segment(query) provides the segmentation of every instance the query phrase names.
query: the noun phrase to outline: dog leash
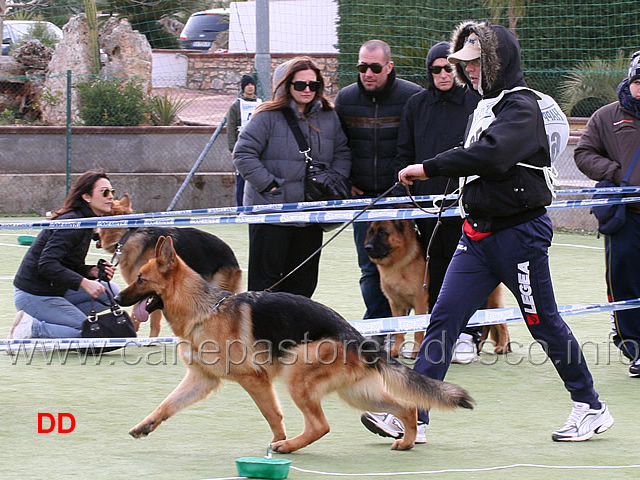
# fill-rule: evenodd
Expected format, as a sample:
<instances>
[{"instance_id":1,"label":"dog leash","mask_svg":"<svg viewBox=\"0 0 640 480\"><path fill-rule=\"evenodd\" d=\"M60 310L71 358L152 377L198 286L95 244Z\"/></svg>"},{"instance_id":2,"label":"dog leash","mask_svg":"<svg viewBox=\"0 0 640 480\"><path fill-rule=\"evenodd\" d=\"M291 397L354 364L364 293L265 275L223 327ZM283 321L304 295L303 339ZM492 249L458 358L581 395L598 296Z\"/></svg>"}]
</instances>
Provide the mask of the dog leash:
<instances>
[{"instance_id":1,"label":"dog leash","mask_svg":"<svg viewBox=\"0 0 640 480\"><path fill-rule=\"evenodd\" d=\"M430 214L437 213L436 224L433 230L425 251L425 269L423 281L423 290L427 291L428 285L428 274L431 255L430 254L434 239L440 226L442 223L442 216L445 210L453 207L457 202L453 202L450 206L445 206L446 193L449 187L452 178L448 178L445 188L445 193L440 201L440 205L437 210L435 209L427 209L419 205L411 193L408 185L404 185L408 195L413 205L422 211ZM435 206L438 199L432 200Z\"/></svg>"},{"instance_id":2,"label":"dog leash","mask_svg":"<svg viewBox=\"0 0 640 480\"><path fill-rule=\"evenodd\" d=\"M272 292L274 288L284 281L308 262L332 241L350 225L356 221L362 214L373 207L379 200L387 195L400 184L399 180L376 198L355 216L336 231L336 233L324 243L314 252L300 264L287 274L270 287L265 289L266 292Z\"/></svg>"}]
</instances>

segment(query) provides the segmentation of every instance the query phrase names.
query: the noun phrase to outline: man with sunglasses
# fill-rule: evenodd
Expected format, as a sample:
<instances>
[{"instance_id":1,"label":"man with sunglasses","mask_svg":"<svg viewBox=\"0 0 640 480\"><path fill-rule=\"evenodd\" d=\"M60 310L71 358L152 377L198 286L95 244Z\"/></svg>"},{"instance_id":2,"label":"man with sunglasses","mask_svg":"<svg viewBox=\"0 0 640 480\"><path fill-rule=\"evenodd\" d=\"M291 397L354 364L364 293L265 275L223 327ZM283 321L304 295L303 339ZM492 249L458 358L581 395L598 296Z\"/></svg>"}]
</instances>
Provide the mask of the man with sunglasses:
<instances>
[{"instance_id":1,"label":"man with sunglasses","mask_svg":"<svg viewBox=\"0 0 640 480\"><path fill-rule=\"evenodd\" d=\"M349 141L352 164L350 179L353 197L375 198L396 183L395 157L397 152L397 140L402 110L408 99L414 94L422 90L420 86L408 81L396 78L389 45L381 40L370 40L360 47L357 68L358 74L357 82L340 90L335 101L335 109L341 120ZM369 259L364 248L367 226L367 222L355 222L354 227L354 238L361 272L360 285L363 298L366 308L364 318L379 318L391 316L391 311L388 303L381 290L377 267Z\"/></svg>"},{"instance_id":2,"label":"man with sunglasses","mask_svg":"<svg viewBox=\"0 0 640 480\"><path fill-rule=\"evenodd\" d=\"M475 91L455 83L453 73L453 65L448 62L450 43L443 41L433 46L427 54L426 63L428 87L409 98L403 110L397 144L397 170L424 159L433 157L439 153L461 145L469 116L473 113L480 99ZM429 311L432 310L441 288L445 273L460 238L463 220L459 217L443 217L436 235L432 238L436 224L436 218L415 219L425 248L430 241L429 282ZM453 355L452 363L469 364L476 360L481 331L479 327L467 327L461 334ZM441 176L422 181L415 181L411 188L413 195L440 195L453 192L458 186L458 180ZM397 420L387 413L365 412L361 418L364 425L372 431L387 430L393 433ZM420 423L415 443L426 443L425 423ZM416 336L416 341L420 342L420 336Z\"/></svg>"},{"instance_id":3,"label":"man with sunglasses","mask_svg":"<svg viewBox=\"0 0 640 480\"><path fill-rule=\"evenodd\" d=\"M449 42L443 41L433 46L427 54L426 63L428 85L426 89L414 95L407 103L403 111L398 140L398 170L423 159L431 158L442 152L461 145L464 139L464 135L469 116L473 113L480 99L476 91L456 83L453 74L453 66L447 59L450 47ZM431 240L429 269L429 312L433 309L442 284L447 267L455 251L462 229L462 219L458 217L444 217L436 235L431 239L436 225L436 218L415 219L425 246ZM454 352L453 363L467 364L476 360L481 328L471 327L465 329L461 336ZM439 195L455 191L458 186L458 179L451 179L441 176L422 181L415 181L411 191L415 195Z\"/></svg>"}]
</instances>

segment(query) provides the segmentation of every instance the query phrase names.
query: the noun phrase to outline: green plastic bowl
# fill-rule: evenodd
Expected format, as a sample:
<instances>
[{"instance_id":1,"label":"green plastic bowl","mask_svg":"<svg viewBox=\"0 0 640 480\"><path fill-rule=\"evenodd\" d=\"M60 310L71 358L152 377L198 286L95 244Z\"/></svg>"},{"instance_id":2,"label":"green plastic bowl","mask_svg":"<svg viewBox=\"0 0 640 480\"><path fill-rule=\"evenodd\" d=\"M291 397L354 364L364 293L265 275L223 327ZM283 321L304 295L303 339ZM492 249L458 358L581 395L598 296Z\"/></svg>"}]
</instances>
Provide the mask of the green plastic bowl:
<instances>
[{"instance_id":1,"label":"green plastic bowl","mask_svg":"<svg viewBox=\"0 0 640 480\"><path fill-rule=\"evenodd\" d=\"M286 479L288 475L291 460L274 458L256 457L244 457L236 459L236 464L239 476L254 478L273 479Z\"/></svg>"}]
</instances>

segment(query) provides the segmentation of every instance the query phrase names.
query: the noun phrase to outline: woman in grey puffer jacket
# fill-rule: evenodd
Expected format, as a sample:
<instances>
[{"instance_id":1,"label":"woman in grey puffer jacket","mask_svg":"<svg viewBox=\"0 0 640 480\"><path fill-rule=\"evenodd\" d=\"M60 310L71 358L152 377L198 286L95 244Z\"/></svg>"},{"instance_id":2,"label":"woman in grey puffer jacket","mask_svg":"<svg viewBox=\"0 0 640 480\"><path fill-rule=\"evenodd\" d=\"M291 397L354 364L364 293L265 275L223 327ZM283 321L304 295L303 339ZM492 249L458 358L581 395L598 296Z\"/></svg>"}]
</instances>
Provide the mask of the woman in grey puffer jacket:
<instances>
[{"instance_id":1,"label":"woman in grey puffer jacket","mask_svg":"<svg viewBox=\"0 0 640 480\"><path fill-rule=\"evenodd\" d=\"M245 180L244 205L278 204L305 201L305 164L304 157L282 111L289 108L295 113L297 121L310 149L310 155L315 161L325 164L345 177L349 178L351 163L347 140L338 118L331 105L324 95L324 80L319 69L309 57L299 57L288 62L286 74L275 86L273 100L262 104L242 131L233 152L234 165ZM270 287L300 264L321 245L323 232L319 224L250 224L249 229L250 241L248 290L263 290ZM277 287L276 289L311 297L317 285L319 254Z\"/></svg>"}]
</instances>

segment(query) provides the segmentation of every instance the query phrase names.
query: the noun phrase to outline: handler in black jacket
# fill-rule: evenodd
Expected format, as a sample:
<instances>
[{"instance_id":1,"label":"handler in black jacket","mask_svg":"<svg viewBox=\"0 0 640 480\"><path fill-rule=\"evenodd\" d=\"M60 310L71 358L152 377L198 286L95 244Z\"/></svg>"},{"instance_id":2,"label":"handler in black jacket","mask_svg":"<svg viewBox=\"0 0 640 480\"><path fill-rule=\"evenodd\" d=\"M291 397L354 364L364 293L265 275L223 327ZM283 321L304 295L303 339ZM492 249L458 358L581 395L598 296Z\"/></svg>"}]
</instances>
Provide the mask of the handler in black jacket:
<instances>
[{"instance_id":1,"label":"handler in black jacket","mask_svg":"<svg viewBox=\"0 0 640 480\"><path fill-rule=\"evenodd\" d=\"M471 316L501 281L515 295L526 324L532 335L545 349L573 400L573 409L564 426L551 433L554 441L583 441L610 428L614 421L605 403L600 401L578 341L558 312L549 270L548 251L553 233L551 221L545 207L551 203L552 195L541 167L550 167L550 149L536 94L527 88L520 65L520 48L515 36L503 26L468 21L459 25L452 38L453 53L448 60L456 65L456 78L481 92L482 97L467 133L464 148L452 149L401 170L398 178L404 185L435 176L466 177L462 194L462 204L467 215L463 227L463 233L448 269L414 368L427 377L443 380L449 367L455 341ZM544 399L532 399L531 408L543 409ZM428 412L419 412L419 423L428 423Z\"/></svg>"},{"instance_id":2,"label":"handler in black jacket","mask_svg":"<svg viewBox=\"0 0 640 480\"><path fill-rule=\"evenodd\" d=\"M91 308L91 299L98 298L108 305L108 298L105 292L105 285L97 281L99 270L96 265L86 265L85 260L92 238L92 229L88 228L73 229L47 229L40 233L25 255L14 280L14 302L18 311L9 338L19 339L30 338L71 338L80 336L82 324ZM109 215L115 193L105 171L87 171L78 178L72 187L62 207L53 214L49 219L70 220ZM108 261L104 269L105 278L110 281L116 269ZM99 302L95 302L95 311L101 311L108 307ZM114 294L119 291L118 287L111 283Z\"/></svg>"}]
</instances>

